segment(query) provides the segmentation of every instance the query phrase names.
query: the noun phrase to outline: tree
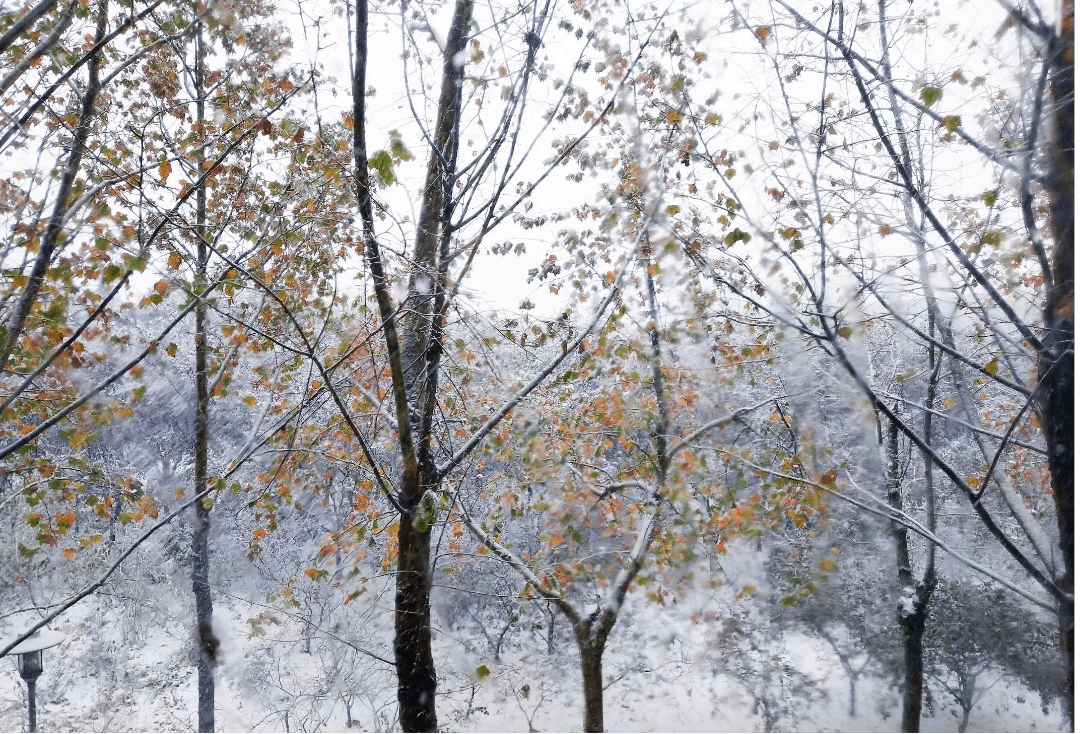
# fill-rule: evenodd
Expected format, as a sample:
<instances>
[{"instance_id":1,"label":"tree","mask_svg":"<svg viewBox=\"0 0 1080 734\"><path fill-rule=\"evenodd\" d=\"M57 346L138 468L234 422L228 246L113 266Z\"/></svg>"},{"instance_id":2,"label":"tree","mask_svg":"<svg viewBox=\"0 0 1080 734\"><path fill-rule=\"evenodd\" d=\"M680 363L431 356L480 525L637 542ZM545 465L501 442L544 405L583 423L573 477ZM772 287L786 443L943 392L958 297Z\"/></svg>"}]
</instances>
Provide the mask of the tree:
<instances>
[{"instance_id":1,"label":"tree","mask_svg":"<svg viewBox=\"0 0 1080 734\"><path fill-rule=\"evenodd\" d=\"M14 368L3 403L9 416L24 415L34 421L5 436L4 457L27 457L15 471L55 475L55 453L34 451L33 441L54 426L67 427L71 450L82 452L115 417L131 417L148 387L137 384L145 361L190 312L195 311L196 412L194 433L196 524L193 581L197 611L199 730L213 731L214 704L213 665L217 644L212 631L208 549L210 493L219 487L208 481L210 391L220 389L227 363L212 382L207 332L208 296L229 280L225 290L236 288L235 270L229 265L211 278L208 268L211 250L227 231L240 234L233 218L253 199L252 189L266 182L230 160L252 150L258 132L272 133L267 118L288 99L294 87L287 77L267 72L283 48L280 34L267 23L268 6L253 3L221 19L203 9L155 2L136 15L134 9L111 11L107 3L99 4L93 45L69 67L66 35L74 16L86 15L73 3L62 9L54 25L31 31L33 13L49 15L41 6L24 18L23 33L43 40L35 46L13 42L8 51L17 61L6 84L20 75L29 95L18 121L4 130L4 140L17 149L28 131L46 132L58 122L37 120L66 80L86 65L87 79L70 144L60 141L65 172L47 225L19 220L34 204L32 188L12 211L15 231L23 231L15 246L35 255L24 263L28 276L12 269L6 301L11 307L0 349L0 363ZM156 335L116 335L111 325L136 305L113 302L130 287L135 274L149 270L179 273L189 241L194 243L194 279L162 278L136 308L149 310L163 304L170 287L179 285L187 291L187 301ZM30 504L70 503L77 498L124 521L121 496L85 498L86 482L53 481L49 494L26 495ZM110 339L118 353L137 343L133 358L111 368L91 389L81 389L82 373L91 374L109 359L88 350L94 339ZM239 38L250 52L217 70L206 71L207 45L231 50ZM47 522L37 541L50 546L74 524L75 512L59 512L60 527ZM125 375L136 381L129 396L110 411L98 404ZM234 256L247 258L269 235L247 229L257 247L234 250ZM168 182L175 163L190 180ZM44 401L39 389L48 383L60 383ZM65 609L88 593L85 589L64 604ZM103 537L90 532L83 548ZM172 342L164 351L173 358L178 346ZM33 182L40 174L30 170L23 176ZM115 567L89 589L99 587ZM54 62L41 72L44 57ZM123 35L138 30L133 41Z\"/></svg>"},{"instance_id":2,"label":"tree","mask_svg":"<svg viewBox=\"0 0 1080 734\"><path fill-rule=\"evenodd\" d=\"M457 0L442 52L440 90L434 124L425 134L429 157L414 244L407 271L408 289L401 309L395 303L375 220L375 198L369 167L379 171L390 162L367 154L368 111L366 104L369 27L367 2L357 4L353 86L353 170L363 234L362 251L376 298L389 367L399 476L392 481L357 428L353 430L380 487L400 515L397 531L397 592L395 602L395 651L401 726L407 731L436 730L435 692L436 674L431 653L430 612L430 554L432 513L444 479L460 465L510 412L554 371L570 351L557 356L458 446L446 451L440 463L436 444L440 372L443 359L446 321L472 257L493 228L512 214L552 170L552 165L508 204L500 206L505 192L522 169L517 151L520 126L551 6L537 3L519 31L524 46L521 64L509 89L509 101L480 156L468 165L459 164L464 90L465 56L475 9L471 0ZM469 223L478 230L464 244L468 258L461 273L452 281L453 241L464 236ZM555 162L566 159L603 120L610 103L581 135L565 146ZM577 341L588 336L618 292L612 288ZM344 416L349 408L335 398ZM480 50L479 39L472 40L474 49ZM483 61L482 51L473 59Z\"/></svg>"},{"instance_id":3,"label":"tree","mask_svg":"<svg viewBox=\"0 0 1080 734\"><path fill-rule=\"evenodd\" d=\"M1035 6L1006 7L1002 31L986 49L992 57L1003 37L1014 38L1025 63L1019 84L994 76L989 60L985 70L952 63L939 70L909 50L890 57L904 32L942 34L953 44L965 31L957 26L939 29L921 7L882 2L874 9L837 2L816 8L812 17L784 3L746 9L733 4L731 18L769 74L776 106L763 105L742 120L756 141L734 154L735 142L713 143L705 105L689 118L697 135L691 159L703 170L684 191L690 205L673 230L710 279L754 308L765 309L809 343L831 355L870 404L933 465L932 473L964 499L996 542L1039 591L1027 596L1058 607L1064 653L1072 656L1072 523L1071 450L1071 420L1052 407L1071 404L1071 321L1059 308L1072 294L1071 217L1054 209L1072 169L1059 156L1072 145L1056 136L1071 128L1071 97L1056 96L1071 84L1071 66L1064 70L1059 55L1072 48L1072 5L1065 4L1061 24L1048 23ZM873 380L875 354L866 351L863 335L884 321L932 354L938 349L949 391L940 388L905 417L895 410L893 385ZM1041 517L1030 508L1041 489L1021 471L1008 475L1003 466L1023 466L1032 451L1044 457L1056 506L1056 550ZM977 469L928 439L920 424L932 416L933 424L943 418L986 463ZM957 156L986 173L951 181L934 156ZM992 140L950 105L981 105L994 136ZM996 183L958 202L951 188L977 179ZM722 186L729 192L723 209L698 193ZM978 406L1005 394L1006 420ZM1043 445L1024 440L1035 407ZM1006 110L992 108L989 97L1001 91L1016 101ZM767 243L770 255L760 267L753 252L757 239ZM910 287L924 293L922 309L903 294ZM920 79L913 95L899 79ZM754 153L741 175L734 161ZM1044 244L1042 226L1051 229L1053 244ZM1048 119L1056 116L1053 136L1047 130ZM740 175L759 184L739 186ZM749 224L749 232L735 226L736 219ZM751 196L758 185L768 196Z\"/></svg>"}]
</instances>

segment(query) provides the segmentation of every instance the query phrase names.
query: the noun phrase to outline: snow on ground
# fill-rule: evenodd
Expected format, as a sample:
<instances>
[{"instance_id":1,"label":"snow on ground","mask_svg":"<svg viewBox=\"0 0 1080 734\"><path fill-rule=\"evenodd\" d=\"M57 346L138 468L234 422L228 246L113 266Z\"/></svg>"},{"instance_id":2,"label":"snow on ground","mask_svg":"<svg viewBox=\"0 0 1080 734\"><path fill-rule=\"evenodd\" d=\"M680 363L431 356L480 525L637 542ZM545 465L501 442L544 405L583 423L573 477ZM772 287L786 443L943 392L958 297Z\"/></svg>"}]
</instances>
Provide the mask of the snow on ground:
<instances>
[{"instance_id":1,"label":"snow on ground","mask_svg":"<svg viewBox=\"0 0 1080 734\"><path fill-rule=\"evenodd\" d=\"M786 731L897 731L900 723L899 695L882 677L868 674L857 681L855 715L849 715L849 680L831 648L819 637L771 626L764 615L752 620L756 631L741 637L729 634L743 610L764 608L761 600L739 599L726 588L692 590L677 602L661 606L632 593L610 638L605 656L605 724L610 731L765 731L767 726ZM58 731L192 731L195 721L194 659L187 638L190 613L186 588L165 583L143 587L138 598L99 597L74 608L55 627L69 636L63 644L47 653L38 693L40 729ZM214 611L223 647L217 694L219 728L229 731L374 731L394 728L394 680L390 667L332 638L316 634L306 645L304 625L284 612L258 637L249 621L267 605L219 600ZM548 652L543 619L508 636L497 662L480 634L462 618L446 626L437 615L435 650L440 673L439 717L447 731L580 731L582 704L578 658L565 621L557 620L554 651ZM1038 695L1003 678L974 706L969 731L1049 731L1063 728L1061 711L1054 705L1044 715ZM11 660L0 662L0 731L25 729L25 688ZM341 612L334 636L388 656L391 610L383 608L358 630L343 629ZM922 722L925 731L956 731L960 713L938 690Z\"/></svg>"}]
</instances>

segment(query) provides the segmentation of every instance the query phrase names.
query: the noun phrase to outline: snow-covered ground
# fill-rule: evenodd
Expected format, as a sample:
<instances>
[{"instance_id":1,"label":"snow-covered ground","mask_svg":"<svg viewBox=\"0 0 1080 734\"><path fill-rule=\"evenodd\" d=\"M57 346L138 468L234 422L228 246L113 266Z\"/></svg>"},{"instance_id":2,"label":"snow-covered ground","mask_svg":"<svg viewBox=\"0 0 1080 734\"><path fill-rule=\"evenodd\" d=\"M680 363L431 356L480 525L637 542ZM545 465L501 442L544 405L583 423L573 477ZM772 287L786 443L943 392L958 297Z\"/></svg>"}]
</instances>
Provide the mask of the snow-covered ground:
<instances>
[{"instance_id":1,"label":"snow-covered ground","mask_svg":"<svg viewBox=\"0 0 1080 734\"><path fill-rule=\"evenodd\" d=\"M821 638L771 625L751 600L697 590L664 607L632 594L610 639L605 657L605 724L612 731L766 731L897 731L900 725L899 694L883 677L869 672L856 681L854 715L849 712L850 682L835 653ZM394 728L395 690L391 668L345 643L388 657L392 615L386 607L363 614L363 629L349 629L350 607L339 608L324 624L325 635L315 631L307 645L303 622L283 611L271 612L266 604L217 600L216 623L223 644L217 691L218 727L227 731L368 731ZM192 731L195 723L194 664L186 634L189 614L185 587L166 583L143 588L137 601L101 596L74 609L56 626L68 639L47 654L38 689L38 722L43 731ZM572 731L581 729L582 704L578 658L564 621L556 620L554 649L549 653L543 615L527 618L505 637L498 661L471 619L448 619L437 611L435 647L440 676L439 718L444 729L466 731ZM1061 710L1052 705L1044 714L1039 695L1001 677L974 707L968 729L975 731L1046 731L1063 729ZM25 688L11 659L0 663L0 731L25 731ZM961 713L931 682L931 706L924 710L924 731L956 731ZM729 634L739 618L754 632L741 636ZM265 612L262 635L253 635L252 619Z\"/></svg>"}]
</instances>

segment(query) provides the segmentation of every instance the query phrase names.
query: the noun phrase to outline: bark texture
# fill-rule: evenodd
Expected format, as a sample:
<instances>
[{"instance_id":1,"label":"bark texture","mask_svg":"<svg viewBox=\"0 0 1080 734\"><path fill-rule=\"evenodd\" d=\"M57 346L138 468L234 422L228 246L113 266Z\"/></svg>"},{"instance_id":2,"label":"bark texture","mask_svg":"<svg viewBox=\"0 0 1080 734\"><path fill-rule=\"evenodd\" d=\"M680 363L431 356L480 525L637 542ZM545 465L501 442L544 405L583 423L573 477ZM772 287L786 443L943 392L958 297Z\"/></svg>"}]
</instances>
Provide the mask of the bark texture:
<instances>
[{"instance_id":1,"label":"bark texture","mask_svg":"<svg viewBox=\"0 0 1080 734\"><path fill-rule=\"evenodd\" d=\"M930 601L935 584L933 565L929 566L923 579L916 583L912 569L907 529L897 523L893 530L895 539L898 576L902 588L898 606L898 617L904 652L904 677L901 732L918 732L920 728L924 683L923 642ZM885 442L887 499L890 506L899 511L903 510L900 469L899 425L890 420Z\"/></svg>"},{"instance_id":2,"label":"bark texture","mask_svg":"<svg viewBox=\"0 0 1080 734\"><path fill-rule=\"evenodd\" d=\"M101 55L100 49L89 59L87 87L82 96L78 121L61 179L54 208L43 235L26 284L15 304L6 324L0 328L0 371L4 370L13 352L37 298L57 249L60 245L64 229L63 225L92 126L94 110L101 87L99 71ZM101 0L94 39L96 45L100 45L106 34L108 15L108 0ZM49 10L48 3L41 3L37 9L45 8L42 12Z\"/></svg>"},{"instance_id":3,"label":"bark texture","mask_svg":"<svg viewBox=\"0 0 1080 734\"><path fill-rule=\"evenodd\" d=\"M213 606L209 583L210 567L209 545L211 500L207 498L196 503L192 555L192 581L196 615L198 726L199 732L213 732L215 728L215 690L214 673L219 645L212 628ZM195 459L194 478L196 495L204 492L208 485L209 403L206 327L207 305L201 300L195 308L195 369L196 401L194 451ZM197 267L194 290L200 294L205 288L207 273L208 249L206 240L207 199L205 185L196 190ZM196 34L196 56L194 72L197 101L197 120L204 120L203 65L204 52L201 25ZM201 171L204 155L201 147L196 154L196 160Z\"/></svg>"},{"instance_id":4,"label":"bark texture","mask_svg":"<svg viewBox=\"0 0 1080 734\"><path fill-rule=\"evenodd\" d=\"M587 617L578 619L574 624L575 637L579 650L583 679L583 690L585 703L583 731L588 732L604 732L602 657L610 631L616 620L616 615L606 608Z\"/></svg>"},{"instance_id":5,"label":"bark texture","mask_svg":"<svg viewBox=\"0 0 1080 734\"><path fill-rule=\"evenodd\" d=\"M391 298L374 226L370 179L367 172L365 103L367 52L368 10L366 1L357 4L356 65L353 71L354 163L359 207L364 226L365 255L377 296L390 365L402 472L392 499L400 512L398 572L396 578L394 647L400 722L404 731L436 731L438 727L435 703L436 674L431 651L430 606L430 553L432 510L426 499L441 483L432 452L432 423L441 355L441 327L446 301L446 271L454 205L453 192L464 65L458 62L468 40L473 10L473 0L457 0L444 52L442 81L435 128L429 137L430 157L411 265L409 292L400 316Z\"/></svg>"},{"instance_id":6,"label":"bark texture","mask_svg":"<svg viewBox=\"0 0 1080 734\"><path fill-rule=\"evenodd\" d=\"M436 672L431 651L430 606L430 577L429 573L431 535L429 526L418 529L410 516L402 516L398 533L399 555L395 605L395 659L398 682L399 715L403 732L426 732L437 731L438 727L435 704Z\"/></svg>"},{"instance_id":7,"label":"bark texture","mask_svg":"<svg viewBox=\"0 0 1080 734\"><path fill-rule=\"evenodd\" d=\"M415 469L406 472L397 497L403 509L398 532L399 554L395 603L395 660L397 671L400 722L404 731L438 731L435 702L436 672L431 651L430 608L430 526L432 519L424 505L427 492L438 490L439 480L432 453L432 422L441 352L441 327L445 272L453 206L453 180L456 168L457 139L464 65L458 62L466 46L473 9L473 0L457 0L444 54L441 92L412 261L409 292L402 318L401 357L409 425L415 440Z\"/></svg>"},{"instance_id":8,"label":"bark texture","mask_svg":"<svg viewBox=\"0 0 1080 734\"><path fill-rule=\"evenodd\" d=\"M1055 497L1059 541L1065 570L1056 583L1069 597L1060 601L1059 622L1063 648L1068 658L1068 680L1066 698L1070 722L1074 721L1075 612L1073 599L1075 575L1074 566L1074 325L1075 295L1074 272L1075 223L1074 112L1074 4L1072 0L1062 2L1061 32L1052 42L1049 87L1054 125L1048 148L1049 167L1046 188L1050 203L1050 222L1053 235L1052 282L1048 289L1045 311L1046 330L1042 338L1044 350L1040 356L1038 397L1044 434L1046 439L1050 474Z\"/></svg>"}]
</instances>

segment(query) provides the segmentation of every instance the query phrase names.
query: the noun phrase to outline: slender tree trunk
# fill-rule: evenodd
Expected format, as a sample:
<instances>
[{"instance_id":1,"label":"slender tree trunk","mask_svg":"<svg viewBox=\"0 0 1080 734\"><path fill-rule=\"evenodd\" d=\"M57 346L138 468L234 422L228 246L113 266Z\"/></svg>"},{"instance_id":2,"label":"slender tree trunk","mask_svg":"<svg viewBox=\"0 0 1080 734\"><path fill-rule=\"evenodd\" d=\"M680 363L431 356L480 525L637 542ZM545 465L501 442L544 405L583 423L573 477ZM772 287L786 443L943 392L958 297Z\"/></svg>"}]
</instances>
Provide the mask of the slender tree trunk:
<instances>
[{"instance_id":1,"label":"slender tree trunk","mask_svg":"<svg viewBox=\"0 0 1080 734\"><path fill-rule=\"evenodd\" d=\"M904 677L901 731L906 732L918 732L920 727L924 682L923 651L923 640L930 598L934 587L933 576L926 582L916 583L911 565L907 530L899 525L894 525L898 575L902 589L898 609L898 619L904 648ZM896 423L890 421L885 446L887 463L886 470L887 499L890 506L902 511L900 464L899 429Z\"/></svg>"},{"instance_id":2,"label":"slender tree trunk","mask_svg":"<svg viewBox=\"0 0 1080 734\"><path fill-rule=\"evenodd\" d=\"M55 205L38 248L29 277L5 325L0 326L0 372L6 367L36 301L60 242L66 215L93 121L94 110L100 90L99 67L101 55L99 50L88 62L88 81L86 89L82 96L78 121L61 179ZM97 45L104 39L108 26L108 0L101 0L94 41ZM26 17L33 18L37 9L47 13L50 4L42 3Z\"/></svg>"},{"instance_id":3,"label":"slender tree trunk","mask_svg":"<svg viewBox=\"0 0 1080 734\"><path fill-rule=\"evenodd\" d=\"M399 717L403 732L432 732L438 729L435 704L436 672L431 651L430 608L430 524L422 521L414 523L415 509L414 514L401 516L398 534L399 550L395 605L395 661L398 680Z\"/></svg>"},{"instance_id":4,"label":"slender tree trunk","mask_svg":"<svg viewBox=\"0 0 1080 734\"><path fill-rule=\"evenodd\" d=\"M958 733L963 734L966 732L969 722L970 714L974 704L970 705L966 703L962 705L962 717L958 727Z\"/></svg>"},{"instance_id":5,"label":"slender tree trunk","mask_svg":"<svg viewBox=\"0 0 1080 734\"><path fill-rule=\"evenodd\" d=\"M473 10L473 0L457 0L445 48L439 105L411 267L409 294L401 321L401 360L411 428L415 443L417 473L404 477L398 497L403 509L398 532L399 551L395 617L395 661L398 677L399 715L403 731L438 731L435 701L436 673L431 650L430 611L430 566L431 518L424 504L427 491L438 491L439 480L432 451L432 426L441 353L441 326L446 284L443 277L447 265L453 198L453 178L456 168L457 140L464 66L459 57L466 47Z\"/></svg>"},{"instance_id":6,"label":"slender tree trunk","mask_svg":"<svg viewBox=\"0 0 1080 734\"><path fill-rule=\"evenodd\" d=\"M920 728L924 681L923 643L927 610L926 605L917 603L914 613L900 616L900 624L903 642L905 668L901 731L906 732L918 732Z\"/></svg>"},{"instance_id":7,"label":"slender tree trunk","mask_svg":"<svg viewBox=\"0 0 1080 734\"><path fill-rule=\"evenodd\" d=\"M209 584L210 559L209 552L210 514L213 500L206 498L196 504L193 542L192 583L195 600L196 623L198 714L198 731L213 733L215 713L214 667L219 644L212 629L213 607ZM195 494L203 493L208 487L209 396L207 369L206 321L207 305L201 301L195 308L195 373L196 395L195 434ZM194 292L199 293L205 289L208 250L206 242L206 212L207 206L205 185L200 187L196 194L197 267ZM204 55L201 20L196 35L195 77L197 120L204 121L203 66ZM204 151L201 145L196 154L197 169L202 170Z\"/></svg>"},{"instance_id":8,"label":"slender tree trunk","mask_svg":"<svg viewBox=\"0 0 1080 734\"><path fill-rule=\"evenodd\" d=\"M1056 583L1070 598L1074 591L1074 382L1075 294L1074 271L1075 224L1074 143L1074 0L1064 0L1062 5L1061 35L1055 38L1051 50L1050 96L1053 102L1054 128L1048 151L1050 162L1046 185L1050 201L1050 221L1054 239L1052 268L1053 282L1049 287L1045 312L1046 330L1042 338L1045 350L1040 359L1038 393L1042 426L1046 439L1051 480L1055 495L1059 540L1065 571ZM1070 723L1074 722L1074 623L1075 611L1073 602L1062 601L1059 608L1059 624L1063 649L1067 656L1067 681L1066 704Z\"/></svg>"},{"instance_id":9,"label":"slender tree trunk","mask_svg":"<svg viewBox=\"0 0 1080 734\"><path fill-rule=\"evenodd\" d=\"M852 675L849 674L849 717L854 718L856 710L856 678Z\"/></svg>"}]
</instances>

